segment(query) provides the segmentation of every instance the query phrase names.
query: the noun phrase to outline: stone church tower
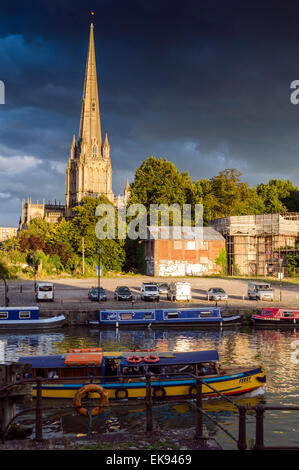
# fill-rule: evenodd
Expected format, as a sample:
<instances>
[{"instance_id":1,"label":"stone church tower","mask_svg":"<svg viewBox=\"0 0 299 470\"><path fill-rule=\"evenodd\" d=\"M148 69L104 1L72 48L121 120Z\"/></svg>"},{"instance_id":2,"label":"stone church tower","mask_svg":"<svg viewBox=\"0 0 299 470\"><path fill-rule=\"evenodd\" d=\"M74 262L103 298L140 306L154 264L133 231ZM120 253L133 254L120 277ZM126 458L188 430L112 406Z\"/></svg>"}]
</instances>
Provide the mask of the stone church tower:
<instances>
[{"instance_id":1,"label":"stone church tower","mask_svg":"<svg viewBox=\"0 0 299 470\"><path fill-rule=\"evenodd\" d=\"M97 78L94 40L93 23L91 23L89 44L85 76L79 134L77 143L74 135L70 151L70 155L67 166L66 173L66 189L65 216L67 219L73 216L72 208L78 205L85 196L94 197L104 196L112 203L114 203L114 195L112 191L112 167L110 157L110 148L107 133L103 144L102 140Z\"/></svg>"}]
</instances>

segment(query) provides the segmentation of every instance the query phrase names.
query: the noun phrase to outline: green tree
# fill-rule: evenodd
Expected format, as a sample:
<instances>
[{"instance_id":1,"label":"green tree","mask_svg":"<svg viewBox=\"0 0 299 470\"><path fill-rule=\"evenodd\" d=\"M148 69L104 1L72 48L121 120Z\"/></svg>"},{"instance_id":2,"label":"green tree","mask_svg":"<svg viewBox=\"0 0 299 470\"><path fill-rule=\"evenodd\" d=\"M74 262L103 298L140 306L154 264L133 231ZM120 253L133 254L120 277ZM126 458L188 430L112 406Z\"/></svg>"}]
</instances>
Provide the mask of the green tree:
<instances>
[{"instance_id":1,"label":"green tree","mask_svg":"<svg viewBox=\"0 0 299 470\"><path fill-rule=\"evenodd\" d=\"M174 164L166 160L158 159L152 156L146 159L139 168L136 169L134 182L131 184L129 204L139 203L144 205L149 212L151 204L165 204L169 205L178 204L181 206L185 204L192 204L194 197L194 189L189 174L186 172L180 173Z\"/></svg>"},{"instance_id":2,"label":"green tree","mask_svg":"<svg viewBox=\"0 0 299 470\"><path fill-rule=\"evenodd\" d=\"M299 197L297 188L288 180L284 180L272 179L266 184L262 183L257 186L257 194L262 198L265 208L265 212L270 213L284 213L288 211L290 206L293 210L299 207L298 203Z\"/></svg>"}]
</instances>

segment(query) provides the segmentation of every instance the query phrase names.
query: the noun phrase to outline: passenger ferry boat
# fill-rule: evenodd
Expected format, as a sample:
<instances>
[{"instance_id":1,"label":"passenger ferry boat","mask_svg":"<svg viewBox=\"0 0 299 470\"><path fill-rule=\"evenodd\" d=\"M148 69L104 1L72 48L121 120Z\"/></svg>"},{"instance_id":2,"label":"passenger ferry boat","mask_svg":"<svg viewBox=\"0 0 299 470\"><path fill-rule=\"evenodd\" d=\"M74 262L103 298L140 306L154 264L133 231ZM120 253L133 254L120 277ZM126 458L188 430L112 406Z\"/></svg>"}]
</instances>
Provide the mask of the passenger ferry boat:
<instances>
[{"instance_id":1,"label":"passenger ferry boat","mask_svg":"<svg viewBox=\"0 0 299 470\"><path fill-rule=\"evenodd\" d=\"M192 308L152 309L138 309L116 310L100 310L98 316L98 322L89 322L90 325L98 325L101 327L124 327L137 326L158 327L175 326L184 327L182 326L222 327L240 324L242 323L242 317L239 315L223 315L220 308Z\"/></svg>"},{"instance_id":2,"label":"passenger ferry boat","mask_svg":"<svg viewBox=\"0 0 299 470\"><path fill-rule=\"evenodd\" d=\"M64 325L66 319L64 315L60 315L52 317L44 318L40 318L39 313L39 307L35 306L31 306L27 307L0 307L0 330L29 330L31 331L35 329L50 329L60 327Z\"/></svg>"},{"instance_id":3,"label":"passenger ferry boat","mask_svg":"<svg viewBox=\"0 0 299 470\"><path fill-rule=\"evenodd\" d=\"M196 392L196 376L201 377L204 382L202 390L204 397L209 398L218 395L204 384L209 384L225 395L240 395L257 389L261 390L266 380L263 365L222 369L219 363L219 358L217 350L186 352L164 352L149 350L138 350L123 352L103 352L101 348L93 349L72 349L66 354L46 356L29 356L20 358L19 362L30 364L32 368L32 377L41 377L47 379L55 379L42 383L42 397L47 398L74 398L82 387L92 380L92 385L101 386L108 393L107 398L114 400L126 399L130 400L146 398L146 383L145 374L150 372L153 398L168 399L195 398ZM37 391L33 389L33 396Z\"/></svg>"},{"instance_id":4,"label":"passenger ferry boat","mask_svg":"<svg viewBox=\"0 0 299 470\"><path fill-rule=\"evenodd\" d=\"M274 327L272 326L295 327L299 327L299 309L281 308L263 308L259 314L252 314L252 320L255 325L267 326Z\"/></svg>"}]
</instances>

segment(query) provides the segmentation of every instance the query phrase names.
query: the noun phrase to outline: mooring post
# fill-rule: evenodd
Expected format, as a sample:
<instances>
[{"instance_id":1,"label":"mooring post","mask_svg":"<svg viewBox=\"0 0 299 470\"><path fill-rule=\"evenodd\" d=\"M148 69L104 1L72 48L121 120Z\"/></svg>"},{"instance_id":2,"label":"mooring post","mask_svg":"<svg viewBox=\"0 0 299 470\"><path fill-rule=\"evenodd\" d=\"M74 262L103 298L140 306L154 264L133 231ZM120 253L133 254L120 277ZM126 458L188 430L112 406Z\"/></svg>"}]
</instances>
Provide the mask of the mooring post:
<instances>
[{"instance_id":1,"label":"mooring post","mask_svg":"<svg viewBox=\"0 0 299 470\"><path fill-rule=\"evenodd\" d=\"M258 405L255 407L256 411L256 440L254 448L254 450L263 450L264 448L264 432L263 425L264 413L264 409L263 405Z\"/></svg>"},{"instance_id":2,"label":"mooring post","mask_svg":"<svg viewBox=\"0 0 299 470\"><path fill-rule=\"evenodd\" d=\"M246 450L247 446L246 437L246 407L244 406L240 406L239 409L239 428L238 445L238 449L241 450Z\"/></svg>"},{"instance_id":3,"label":"mooring post","mask_svg":"<svg viewBox=\"0 0 299 470\"><path fill-rule=\"evenodd\" d=\"M35 428L36 435L35 440L38 442L42 442L43 440L42 425L42 379L38 377L36 380L37 385L36 390L36 430Z\"/></svg>"},{"instance_id":4,"label":"mooring post","mask_svg":"<svg viewBox=\"0 0 299 470\"><path fill-rule=\"evenodd\" d=\"M153 430L152 410L152 400L151 381L151 375L148 373L146 373L146 431L148 432L152 432Z\"/></svg>"},{"instance_id":5,"label":"mooring post","mask_svg":"<svg viewBox=\"0 0 299 470\"><path fill-rule=\"evenodd\" d=\"M198 439L199 440L204 438L203 433L203 415L201 411L202 409L202 384L201 379L197 378L196 381L197 394L196 395L196 429L194 439Z\"/></svg>"}]
</instances>

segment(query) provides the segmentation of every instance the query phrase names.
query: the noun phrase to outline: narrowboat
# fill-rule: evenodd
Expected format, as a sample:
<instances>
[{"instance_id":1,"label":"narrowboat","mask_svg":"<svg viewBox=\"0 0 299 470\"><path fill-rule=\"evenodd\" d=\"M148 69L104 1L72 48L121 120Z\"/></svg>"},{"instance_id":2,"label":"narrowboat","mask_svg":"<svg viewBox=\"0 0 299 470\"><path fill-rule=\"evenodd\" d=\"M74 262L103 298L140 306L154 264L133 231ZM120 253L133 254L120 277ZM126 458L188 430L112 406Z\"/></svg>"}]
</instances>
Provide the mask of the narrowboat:
<instances>
[{"instance_id":1,"label":"narrowboat","mask_svg":"<svg viewBox=\"0 0 299 470\"><path fill-rule=\"evenodd\" d=\"M149 327L161 327L176 326L180 327L191 326L210 327L214 326L218 327L222 327L240 324L242 323L242 317L239 315L223 315L220 308L213 307L211 308L193 308L151 309L103 310L99 310L97 322L90 321L89 325L97 325L101 327L128 327L132 326Z\"/></svg>"},{"instance_id":2,"label":"narrowboat","mask_svg":"<svg viewBox=\"0 0 299 470\"><path fill-rule=\"evenodd\" d=\"M0 307L0 330L19 330L50 329L60 327L64 325L66 319L64 315L60 315L52 317L40 318L39 313L39 307L35 306L30 306L28 307Z\"/></svg>"},{"instance_id":3,"label":"narrowboat","mask_svg":"<svg viewBox=\"0 0 299 470\"><path fill-rule=\"evenodd\" d=\"M267 326L271 327L275 326L284 327L299 327L299 309L285 308L263 308L260 313L256 314L252 314L252 320L255 325L260 325L264 327Z\"/></svg>"},{"instance_id":4,"label":"narrowboat","mask_svg":"<svg viewBox=\"0 0 299 470\"><path fill-rule=\"evenodd\" d=\"M196 394L196 376L201 377L204 382L202 391L205 398L214 397L218 395L206 385L209 384L225 395L241 395L254 390L263 392L262 388L266 381L263 365L248 367L222 368L219 362L218 350L186 352L164 352L149 350L135 350L124 352L103 352L101 348L93 349L72 349L66 354L43 356L29 356L20 358L19 362L31 365L31 376L46 379L42 384L42 397L47 398L74 398L82 387L90 382L96 387L102 387L110 400L118 400L122 399L133 400L143 399L146 395L146 374L150 372L153 398L168 399L194 398ZM36 396L36 391L34 387L32 396Z\"/></svg>"}]
</instances>

